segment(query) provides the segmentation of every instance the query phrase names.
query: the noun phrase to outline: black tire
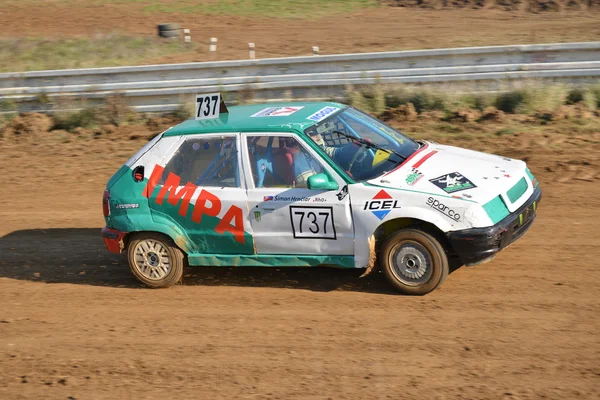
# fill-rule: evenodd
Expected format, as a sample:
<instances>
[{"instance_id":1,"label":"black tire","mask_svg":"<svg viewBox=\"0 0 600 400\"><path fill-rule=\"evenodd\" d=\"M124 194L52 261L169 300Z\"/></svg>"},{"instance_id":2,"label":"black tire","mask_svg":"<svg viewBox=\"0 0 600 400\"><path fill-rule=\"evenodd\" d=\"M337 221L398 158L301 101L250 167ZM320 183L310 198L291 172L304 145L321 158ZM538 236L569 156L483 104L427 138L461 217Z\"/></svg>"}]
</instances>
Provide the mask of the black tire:
<instances>
[{"instance_id":1,"label":"black tire","mask_svg":"<svg viewBox=\"0 0 600 400\"><path fill-rule=\"evenodd\" d=\"M178 30L180 29L180 25L175 23L161 23L163 24L158 24L158 28L159 32L168 31Z\"/></svg>"},{"instance_id":2,"label":"black tire","mask_svg":"<svg viewBox=\"0 0 600 400\"><path fill-rule=\"evenodd\" d=\"M380 267L388 280L400 293L411 295L424 295L436 289L446 278L449 272L448 259L443 247L435 237L417 229L403 229L390 236L381 246L378 258Z\"/></svg>"},{"instance_id":3,"label":"black tire","mask_svg":"<svg viewBox=\"0 0 600 400\"><path fill-rule=\"evenodd\" d=\"M180 282L183 274L184 258L184 253L178 248L173 243L170 239L160 234L151 233L136 234L129 243L127 252L127 256L130 268L133 274L139 281L152 288L165 288L176 284Z\"/></svg>"},{"instance_id":4,"label":"black tire","mask_svg":"<svg viewBox=\"0 0 600 400\"><path fill-rule=\"evenodd\" d=\"M176 38L180 36L180 34L179 30L171 30L169 31L163 31L159 32L159 36L165 38Z\"/></svg>"}]
</instances>

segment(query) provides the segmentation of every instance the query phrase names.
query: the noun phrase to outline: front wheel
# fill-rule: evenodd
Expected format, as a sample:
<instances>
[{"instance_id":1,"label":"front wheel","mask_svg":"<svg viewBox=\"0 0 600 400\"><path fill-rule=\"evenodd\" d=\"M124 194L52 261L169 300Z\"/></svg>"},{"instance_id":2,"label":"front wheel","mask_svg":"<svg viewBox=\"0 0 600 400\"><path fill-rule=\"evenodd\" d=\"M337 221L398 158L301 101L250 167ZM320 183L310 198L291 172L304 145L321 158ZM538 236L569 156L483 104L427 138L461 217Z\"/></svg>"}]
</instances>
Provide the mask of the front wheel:
<instances>
[{"instance_id":1,"label":"front wheel","mask_svg":"<svg viewBox=\"0 0 600 400\"><path fill-rule=\"evenodd\" d=\"M399 292L411 295L424 295L436 289L448 275L449 269L448 260L443 247L432 235L416 229L403 229L390 236L382 245L379 255L379 264L386 277Z\"/></svg>"},{"instance_id":2,"label":"front wheel","mask_svg":"<svg viewBox=\"0 0 600 400\"><path fill-rule=\"evenodd\" d=\"M184 253L178 248L168 239L161 235L152 233L143 233L133 238L129 244L128 249L128 261L132 272L138 280L150 287L155 288L159 288L168 287L178 283L182 279L184 260Z\"/></svg>"}]
</instances>

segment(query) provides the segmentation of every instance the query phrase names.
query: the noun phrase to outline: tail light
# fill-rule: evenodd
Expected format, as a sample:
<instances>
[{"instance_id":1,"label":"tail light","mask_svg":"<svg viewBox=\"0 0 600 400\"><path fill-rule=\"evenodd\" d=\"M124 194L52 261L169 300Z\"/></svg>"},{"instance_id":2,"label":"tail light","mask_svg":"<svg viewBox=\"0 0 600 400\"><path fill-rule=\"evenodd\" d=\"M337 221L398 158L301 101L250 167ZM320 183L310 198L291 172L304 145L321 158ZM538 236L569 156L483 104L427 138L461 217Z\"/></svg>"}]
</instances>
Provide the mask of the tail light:
<instances>
[{"instance_id":1,"label":"tail light","mask_svg":"<svg viewBox=\"0 0 600 400\"><path fill-rule=\"evenodd\" d=\"M105 190L103 196L102 202L102 206L104 217L108 217L110 214L110 206L109 202L110 198L110 192L109 190Z\"/></svg>"}]
</instances>

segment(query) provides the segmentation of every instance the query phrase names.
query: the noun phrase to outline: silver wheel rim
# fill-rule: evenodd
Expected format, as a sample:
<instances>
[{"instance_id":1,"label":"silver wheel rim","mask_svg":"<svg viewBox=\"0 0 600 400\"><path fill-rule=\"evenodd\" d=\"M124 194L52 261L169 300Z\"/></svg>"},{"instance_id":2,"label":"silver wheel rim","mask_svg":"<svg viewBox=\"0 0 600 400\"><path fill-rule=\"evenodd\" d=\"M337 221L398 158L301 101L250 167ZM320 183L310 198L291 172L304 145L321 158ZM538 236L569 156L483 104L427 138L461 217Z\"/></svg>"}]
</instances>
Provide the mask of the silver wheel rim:
<instances>
[{"instance_id":1,"label":"silver wheel rim","mask_svg":"<svg viewBox=\"0 0 600 400\"><path fill-rule=\"evenodd\" d=\"M426 248L419 244L414 242L410 242L399 245L392 254L391 259L392 271L396 279L402 283L409 286L418 286L425 283L430 279L432 272L432 262L431 257Z\"/></svg>"},{"instance_id":2,"label":"silver wheel rim","mask_svg":"<svg viewBox=\"0 0 600 400\"><path fill-rule=\"evenodd\" d=\"M171 269L171 261L169 256L168 249L163 243L152 239L141 240L136 246L134 253L134 266L146 279L153 280L160 280L167 276Z\"/></svg>"}]
</instances>

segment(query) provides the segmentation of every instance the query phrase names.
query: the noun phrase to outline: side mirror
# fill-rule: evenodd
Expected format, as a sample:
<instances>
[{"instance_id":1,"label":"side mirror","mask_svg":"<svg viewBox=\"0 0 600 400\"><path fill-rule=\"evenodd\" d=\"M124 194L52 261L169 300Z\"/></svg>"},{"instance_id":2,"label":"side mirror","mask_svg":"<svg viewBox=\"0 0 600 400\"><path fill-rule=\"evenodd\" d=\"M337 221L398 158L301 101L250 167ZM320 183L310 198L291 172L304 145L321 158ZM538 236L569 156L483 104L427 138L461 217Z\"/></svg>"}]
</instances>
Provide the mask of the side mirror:
<instances>
[{"instance_id":1,"label":"side mirror","mask_svg":"<svg viewBox=\"0 0 600 400\"><path fill-rule=\"evenodd\" d=\"M339 188L337 182L331 181L328 175L324 173L319 173L309 177L307 181L307 185L308 189L315 190L338 190Z\"/></svg>"}]
</instances>

